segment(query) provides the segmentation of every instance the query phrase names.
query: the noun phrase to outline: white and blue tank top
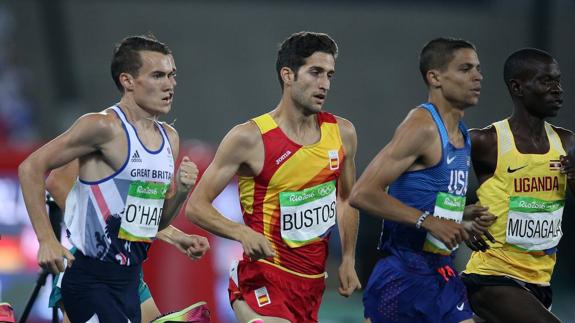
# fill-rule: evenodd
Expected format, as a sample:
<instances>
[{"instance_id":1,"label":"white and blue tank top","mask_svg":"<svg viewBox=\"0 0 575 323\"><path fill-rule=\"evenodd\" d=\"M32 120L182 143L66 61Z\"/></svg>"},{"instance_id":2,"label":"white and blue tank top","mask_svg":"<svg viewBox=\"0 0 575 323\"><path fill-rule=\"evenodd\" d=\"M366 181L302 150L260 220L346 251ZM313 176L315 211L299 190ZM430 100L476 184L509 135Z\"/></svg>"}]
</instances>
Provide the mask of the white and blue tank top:
<instances>
[{"instance_id":1,"label":"white and blue tank top","mask_svg":"<svg viewBox=\"0 0 575 323\"><path fill-rule=\"evenodd\" d=\"M156 126L162 137L162 144L156 151L150 150L140 141L136 129L127 119L125 114L119 106L110 107L120 120L127 136L128 152L124 163L114 174L97 181L85 181L79 178L67 198L64 218L68 233L68 238L75 247L85 255L103 261L129 266L141 264L147 258L147 251L157 232L161 217L166 193L169 188L174 172L174 160L168 136L163 126L157 121Z\"/></svg>"},{"instance_id":2,"label":"white and blue tank top","mask_svg":"<svg viewBox=\"0 0 575 323\"><path fill-rule=\"evenodd\" d=\"M458 148L450 144L447 130L435 106L429 102L420 106L431 114L441 137L442 149L441 161L434 166L425 169L405 172L392 183L389 187L388 193L403 203L424 212L428 212L435 216L461 222L467 189L470 160L471 142L466 128L463 121L459 121L459 128L464 138L464 147ZM379 245L379 249L400 258L403 264L412 269L418 271L426 272L442 265L450 263L452 251L425 230L412 227L387 220L384 221Z\"/></svg>"}]
</instances>

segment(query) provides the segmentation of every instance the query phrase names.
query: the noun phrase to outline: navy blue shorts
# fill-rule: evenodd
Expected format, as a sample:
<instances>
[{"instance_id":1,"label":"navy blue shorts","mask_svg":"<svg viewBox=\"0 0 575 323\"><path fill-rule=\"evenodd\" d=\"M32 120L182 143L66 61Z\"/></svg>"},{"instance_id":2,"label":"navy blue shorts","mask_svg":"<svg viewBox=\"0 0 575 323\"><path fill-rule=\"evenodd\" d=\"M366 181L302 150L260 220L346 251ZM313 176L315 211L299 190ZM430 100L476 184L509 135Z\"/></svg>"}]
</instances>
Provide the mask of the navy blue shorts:
<instances>
[{"instance_id":1,"label":"navy blue shorts","mask_svg":"<svg viewBox=\"0 0 575 323\"><path fill-rule=\"evenodd\" d=\"M416 273L405 268L397 257L391 255L377 262L363 295L364 311L364 317L370 319L372 323L456 323L472 318L473 314L467 299L465 287L455 270L447 266L435 269L429 273Z\"/></svg>"},{"instance_id":2,"label":"navy blue shorts","mask_svg":"<svg viewBox=\"0 0 575 323\"><path fill-rule=\"evenodd\" d=\"M50 293L49 300L49 307L53 308L54 307L59 307L62 298L60 285L58 282L60 278L63 273L59 273L53 277L52 285L52 289ZM149 288L147 284L143 278L143 273L144 272L140 271L139 278L140 279L139 286L139 294L140 304L142 304L146 301L152 297ZM78 250L74 247L69 250L73 255Z\"/></svg>"},{"instance_id":3,"label":"navy blue shorts","mask_svg":"<svg viewBox=\"0 0 575 323\"><path fill-rule=\"evenodd\" d=\"M141 321L140 302L138 289L141 265L133 266L123 266L98 260L93 258L87 257L78 251L74 254L76 259L71 268L66 269L62 282L62 303L71 322L95 322L96 317L99 322L122 323L130 322L137 323Z\"/></svg>"}]
</instances>

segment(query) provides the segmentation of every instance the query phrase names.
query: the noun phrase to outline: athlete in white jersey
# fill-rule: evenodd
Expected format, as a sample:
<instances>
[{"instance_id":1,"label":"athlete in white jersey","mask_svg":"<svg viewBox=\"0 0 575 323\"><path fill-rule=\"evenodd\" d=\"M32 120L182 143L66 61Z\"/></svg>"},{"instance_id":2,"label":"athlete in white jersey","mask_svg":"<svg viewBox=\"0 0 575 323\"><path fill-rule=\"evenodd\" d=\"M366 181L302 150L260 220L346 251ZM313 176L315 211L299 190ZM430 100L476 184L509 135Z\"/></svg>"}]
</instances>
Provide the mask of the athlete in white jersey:
<instances>
[{"instance_id":1,"label":"athlete in white jersey","mask_svg":"<svg viewBox=\"0 0 575 323\"><path fill-rule=\"evenodd\" d=\"M144 280L143 271L140 275L139 294L141 314L141 323L148 323L161 316L163 318L168 316L170 320L173 320L175 314L187 319L192 318L196 319L200 323L209 322L209 310L205 302L200 302L174 313L168 313L163 316L159 309L153 296L148 286ZM184 233L172 225L157 233L156 238L165 242L175 247L193 260L200 259L205 253L209 247L209 242L205 237L197 235ZM67 196L77 181L79 169L78 160L72 162L52 171L46 179L46 187L50 195L61 210L65 210L65 204ZM62 323L71 323L61 303L62 302L60 274L55 277L50 294L49 307L59 307L64 317Z\"/></svg>"},{"instance_id":2,"label":"athlete in white jersey","mask_svg":"<svg viewBox=\"0 0 575 323\"><path fill-rule=\"evenodd\" d=\"M62 300L71 321L140 322L140 313L138 290L139 272L149 246L158 229L164 229L178 212L189 191L196 181L197 167L187 157L183 158L178 174L174 175L174 160L179 150L179 138L174 128L157 120L158 116L166 114L170 111L175 87L175 65L169 47L150 36L127 37L116 47L111 66L112 77L123 96L118 104L101 112L87 114L79 118L67 131L34 152L20 165L19 172L21 186L29 215L40 244L38 258L39 264L55 273L65 269L65 258L69 263L62 282ZM74 256L57 241L49 223L44 202L44 174L75 159L79 159L79 178L67 201L65 219L70 239L78 251Z\"/></svg>"}]
</instances>

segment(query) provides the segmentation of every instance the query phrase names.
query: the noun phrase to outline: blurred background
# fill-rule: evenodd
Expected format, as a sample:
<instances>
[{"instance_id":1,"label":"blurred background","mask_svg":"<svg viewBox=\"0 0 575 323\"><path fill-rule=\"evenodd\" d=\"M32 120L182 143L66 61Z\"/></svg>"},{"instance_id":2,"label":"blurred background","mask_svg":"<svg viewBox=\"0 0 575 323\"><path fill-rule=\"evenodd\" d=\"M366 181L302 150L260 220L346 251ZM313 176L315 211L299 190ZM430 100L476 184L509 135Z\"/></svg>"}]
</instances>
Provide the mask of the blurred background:
<instances>
[{"instance_id":1,"label":"blurred background","mask_svg":"<svg viewBox=\"0 0 575 323\"><path fill-rule=\"evenodd\" d=\"M575 112L572 108L575 89L575 0L330 0L300 1L162 0L0 0L0 302L10 302L20 316L38 275L36 261L37 241L23 204L16 173L17 165L35 148L68 128L76 118L87 112L101 110L115 103L120 97L110 77L109 66L114 44L126 36L151 32L173 49L178 71L178 85L172 112L163 120L175 123L183 142L183 148L203 169L209 162L218 143L231 127L274 108L281 96L275 69L276 50L279 43L293 32L304 30L326 32L336 40L340 50L335 77L325 109L351 120L357 128L359 147L356 160L359 175L371 159L390 138L396 126L411 108L426 100L426 90L418 70L418 54L425 42L439 36L460 37L471 41L477 46L484 76L480 104L465 112L468 127L482 127L511 114L512 106L502 79L503 62L512 51L529 46L547 50L558 60L563 74L564 108L551 123L575 130ZM232 322L227 301L227 272L230 262L241 254L241 245L211 236L212 250L203 260L193 262L162 242L154 244L144 274L161 311L176 310L199 300L208 300L216 322ZM575 248L575 206L570 192L563 223L564 235L553 280L554 294L553 312L565 322L575 322L575 258L570 255L570 248ZM347 300L337 295L337 268L340 254L338 237L332 237L328 284L320 314L320 322L362 322L361 291ZM357 251L357 268L364 285L377 258L376 249L380 222L362 214ZM235 184L231 183L215 204L227 216L241 221ZM41 290L29 322L48 322L50 315L47 305L48 287ZM203 233L180 216L174 224L188 233ZM458 255L459 270L465 263L468 252L463 246ZM469 191L473 192L478 185L472 181Z\"/></svg>"}]
</instances>

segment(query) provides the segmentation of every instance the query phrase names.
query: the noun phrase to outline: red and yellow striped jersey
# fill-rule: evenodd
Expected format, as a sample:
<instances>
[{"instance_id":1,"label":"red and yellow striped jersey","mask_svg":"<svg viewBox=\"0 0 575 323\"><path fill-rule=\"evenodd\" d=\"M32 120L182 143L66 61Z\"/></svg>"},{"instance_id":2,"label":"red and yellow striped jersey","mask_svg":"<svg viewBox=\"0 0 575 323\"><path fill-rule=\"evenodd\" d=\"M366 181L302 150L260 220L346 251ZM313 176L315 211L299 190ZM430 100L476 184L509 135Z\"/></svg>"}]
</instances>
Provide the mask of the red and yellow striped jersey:
<instances>
[{"instance_id":1,"label":"red and yellow striped jersey","mask_svg":"<svg viewBox=\"0 0 575 323\"><path fill-rule=\"evenodd\" d=\"M261 131L265 154L263 168L256 177L239 177L239 186L240 202L245 224L254 230L263 234L273 246L276 256L263 261L287 271L305 277L319 277L324 275L325 263L328 253L328 240L331 229L335 225L336 213L335 205L337 182L345 156L337 121L334 115L322 111L316 116L321 132L321 139L315 144L303 146L292 141L284 133L268 113L252 119Z\"/></svg>"}]
</instances>

